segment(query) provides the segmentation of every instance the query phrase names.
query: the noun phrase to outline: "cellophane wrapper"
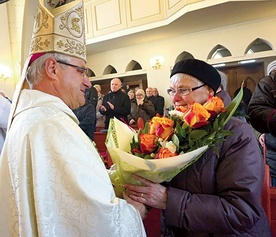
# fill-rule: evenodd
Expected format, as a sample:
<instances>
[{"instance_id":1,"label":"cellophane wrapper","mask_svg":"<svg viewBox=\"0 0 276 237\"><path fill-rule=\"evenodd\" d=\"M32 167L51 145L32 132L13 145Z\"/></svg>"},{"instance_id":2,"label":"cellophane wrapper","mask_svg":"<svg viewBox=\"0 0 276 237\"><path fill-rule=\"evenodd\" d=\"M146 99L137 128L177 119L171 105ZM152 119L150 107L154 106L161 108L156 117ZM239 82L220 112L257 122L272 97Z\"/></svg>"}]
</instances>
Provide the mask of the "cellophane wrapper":
<instances>
[{"instance_id":1,"label":"cellophane wrapper","mask_svg":"<svg viewBox=\"0 0 276 237\"><path fill-rule=\"evenodd\" d=\"M106 140L106 145L109 153L114 164L109 170L109 175L113 184L115 192L118 197L122 197L122 193L124 190L124 183L138 184L141 185L141 183L132 177L134 173L151 181L157 183L168 182L181 171L193 163L207 150L208 146L204 146L187 153L172 157L160 159L144 159L131 154L130 148L130 144L136 131L124 123L115 118L110 120L109 128Z\"/></svg>"}]
</instances>

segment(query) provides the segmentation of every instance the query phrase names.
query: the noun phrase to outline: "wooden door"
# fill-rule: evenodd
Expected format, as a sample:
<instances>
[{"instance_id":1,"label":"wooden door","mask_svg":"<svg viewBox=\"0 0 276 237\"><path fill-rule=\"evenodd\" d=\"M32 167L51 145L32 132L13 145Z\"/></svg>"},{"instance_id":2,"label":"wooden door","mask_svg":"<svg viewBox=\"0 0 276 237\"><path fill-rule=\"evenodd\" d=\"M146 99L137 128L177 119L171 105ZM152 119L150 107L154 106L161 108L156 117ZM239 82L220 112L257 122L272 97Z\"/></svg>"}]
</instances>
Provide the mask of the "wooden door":
<instances>
[{"instance_id":1,"label":"wooden door","mask_svg":"<svg viewBox=\"0 0 276 237\"><path fill-rule=\"evenodd\" d=\"M251 91L252 93L254 90L256 85L260 79L264 77L265 74L264 69L264 64L262 63L255 63L253 64L252 64L237 66L221 68L218 69L226 74L228 78L227 87L227 91L231 97L232 99L234 96L235 91L239 88L243 80L244 81L246 82L247 86Z\"/></svg>"}]
</instances>

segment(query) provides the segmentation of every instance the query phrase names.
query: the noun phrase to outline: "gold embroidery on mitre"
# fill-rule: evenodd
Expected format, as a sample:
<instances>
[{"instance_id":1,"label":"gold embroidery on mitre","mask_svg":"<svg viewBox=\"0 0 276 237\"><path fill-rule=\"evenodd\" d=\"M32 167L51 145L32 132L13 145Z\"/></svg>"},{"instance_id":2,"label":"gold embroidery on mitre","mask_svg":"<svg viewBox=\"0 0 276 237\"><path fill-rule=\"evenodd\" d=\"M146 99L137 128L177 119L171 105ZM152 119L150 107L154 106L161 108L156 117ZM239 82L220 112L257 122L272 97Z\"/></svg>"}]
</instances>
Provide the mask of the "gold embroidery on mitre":
<instances>
[{"instance_id":1,"label":"gold embroidery on mitre","mask_svg":"<svg viewBox=\"0 0 276 237\"><path fill-rule=\"evenodd\" d=\"M34 26L30 49L30 55L32 54L44 52L57 52L80 58L86 60L85 34L84 21L83 2L82 0L76 1L71 2L67 4L54 9L48 9L42 5L43 0L39 0L39 3Z\"/></svg>"}]
</instances>

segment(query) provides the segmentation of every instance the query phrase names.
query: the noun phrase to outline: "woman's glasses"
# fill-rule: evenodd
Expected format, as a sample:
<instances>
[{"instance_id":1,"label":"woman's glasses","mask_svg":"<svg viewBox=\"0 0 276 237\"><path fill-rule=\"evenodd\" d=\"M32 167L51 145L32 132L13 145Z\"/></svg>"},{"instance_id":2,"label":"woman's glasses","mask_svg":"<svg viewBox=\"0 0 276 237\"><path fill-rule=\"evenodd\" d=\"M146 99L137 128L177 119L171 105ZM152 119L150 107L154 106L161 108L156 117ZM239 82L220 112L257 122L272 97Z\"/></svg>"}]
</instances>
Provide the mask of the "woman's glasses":
<instances>
[{"instance_id":1,"label":"woman's glasses","mask_svg":"<svg viewBox=\"0 0 276 237\"><path fill-rule=\"evenodd\" d=\"M206 85L207 84L202 84L202 85L195 87L187 89L188 88L179 88L176 90L175 90L171 88L167 89L167 93L171 96L175 96L176 94L176 93L182 96L186 96L187 95L191 92L196 90Z\"/></svg>"}]
</instances>

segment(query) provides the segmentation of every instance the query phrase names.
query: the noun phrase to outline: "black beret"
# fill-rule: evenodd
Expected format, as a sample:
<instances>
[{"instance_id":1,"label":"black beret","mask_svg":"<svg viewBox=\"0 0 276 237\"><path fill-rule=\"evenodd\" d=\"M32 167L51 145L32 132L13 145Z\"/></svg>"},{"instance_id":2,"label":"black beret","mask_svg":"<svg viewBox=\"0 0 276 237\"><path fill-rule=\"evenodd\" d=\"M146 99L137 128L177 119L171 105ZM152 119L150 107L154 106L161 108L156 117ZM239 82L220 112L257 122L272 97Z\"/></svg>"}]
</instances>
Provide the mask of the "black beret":
<instances>
[{"instance_id":1,"label":"black beret","mask_svg":"<svg viewBox=\"0 0 276 237\"><path fill-rule=\"evenodd\" d=\"M221 79L220 75L216 69L212 66L203 61L196 59L186 59L176 63L173 68L171 73L171 77L176 74L178 73L182 73L190 75L196 78L204 83L210 87L216 93L217 90L221 83Z\"/></svg>"}]
</instances>

